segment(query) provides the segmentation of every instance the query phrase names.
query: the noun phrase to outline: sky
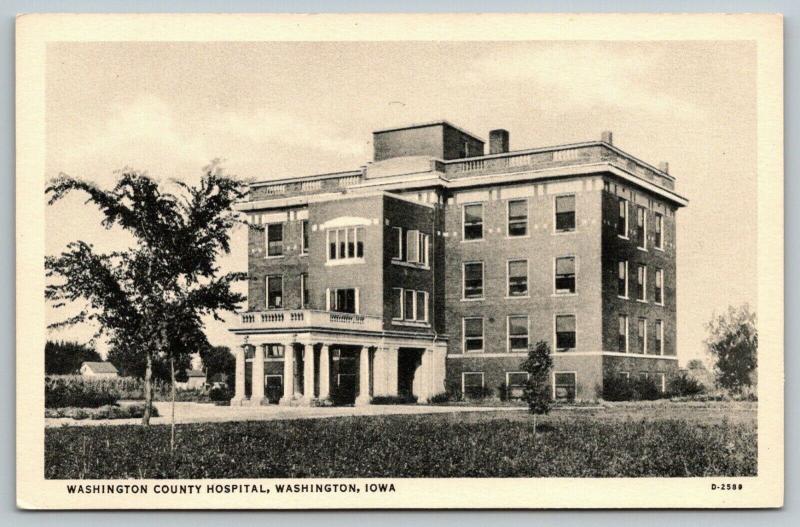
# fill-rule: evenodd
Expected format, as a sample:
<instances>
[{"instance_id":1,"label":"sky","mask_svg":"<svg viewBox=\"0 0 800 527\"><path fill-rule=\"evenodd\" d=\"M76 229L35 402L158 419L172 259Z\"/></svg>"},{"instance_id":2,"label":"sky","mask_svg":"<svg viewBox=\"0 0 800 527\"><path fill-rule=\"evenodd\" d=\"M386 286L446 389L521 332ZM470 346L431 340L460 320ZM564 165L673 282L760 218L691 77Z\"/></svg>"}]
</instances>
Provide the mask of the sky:
<instances>
[{"instance_id":1,"label":"sky","mask_svg":"<svg viewBox=\"0 0 800 527\"><path fill-rule=\"evenodd\" d=\"M503 128L510 131L511 150L599 139L602 130L613 130L615 146L652 164L669 161L677 192L691 201L677 216L678 355L682 364L693 358L704 358L705 323L728 306L747 302L757 310L756 251L756 126L755 43L740 41L593 42L589 41L421 42L298 42L184 43L100 42L48 44L46 74L46 177L51 178L62 172L110 187L118 170L131 166L167 183L174 178L196 183L210 160L221 158L226 172L251 181L355 169L372 159L371 131L382 128L444 118L486 139L490 129ZM70 240L91 241L99 251L122 249L134 241L122 231L100 227L101 215L76 194L46 209L46 255L59 254ZM240 227L232 233L233 251L220 260L223 270L246 270L246 232ZM207 333L212 344L237 345L223 323L208 321ZM88 341L95 328L80 326L48 333L49 338ZM48 308L47 323L62 319L66 312Z\"/></svg>"}]
</instances>

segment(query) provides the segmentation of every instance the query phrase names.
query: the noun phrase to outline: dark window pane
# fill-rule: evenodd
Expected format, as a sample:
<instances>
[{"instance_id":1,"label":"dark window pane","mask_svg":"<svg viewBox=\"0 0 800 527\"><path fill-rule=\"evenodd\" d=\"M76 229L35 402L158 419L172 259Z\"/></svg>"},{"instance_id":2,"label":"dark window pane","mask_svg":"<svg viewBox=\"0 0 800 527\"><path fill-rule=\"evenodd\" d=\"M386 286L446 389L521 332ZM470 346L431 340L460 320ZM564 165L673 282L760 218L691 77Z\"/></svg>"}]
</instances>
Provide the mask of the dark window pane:
<instances>
[{"instance_id":1,"label":"dark window pane","mask_svg":"<svg viewBox=\"0 0 800 527\"><path fill-rule=\"evenodd\" d=\"M527 282L527 261L513 261L508 263L509 281L509 296L522 296L527 295L528 291Z\"/></svg>"},{"instance_id":2,"label":"dark window pane","mask_svg":"<svg viewBox=\"0 0 800 527\"><path fill-rule=\"evenodd\" d=\"M483 267L482 263L472 263L464 265L464 298L478 298L483 296Z\"/></svg>"},{"instance_id":3,"label":"dark window pane","mask_svg":"<svg viewBox=\"0 0 800 527\"><path fill-rule=\"evenodd\" d=\"M268 303L267 302L268 308L276 309L282 307L282 278L278 276L276 277L268 277L267 283L268 293L267 297Z\"/></svg>"},{"instance_id":4,"label":"dark window pane","mask_svg":"<svg viewBox=\"0 0 800 527\"><path fill-rule=\"evenodd\" d=\"M413 290L406 290L404 293L404 318L407 320L413 320L414 318L413 304L414 300L414 294L415 294Z\"/></svg>"},{"instance_id":5,"label":"dark window pane","mask_svg":"<svg viewBox=\"0 0 800 527\"><path fill-rule=\"evenodd\" d=\"M627 201L621 198L619 200L619 207L617 225L617 233L622 236L627 236Z\"/></svg>"},{"instance_id":6,"label":"dark window pane","mask_svg":"<svg viewBox=\"0 0 800 527\"><path fill-rule=\"evenodd\" d=\"M402 289L394 289L393 306L392 318L396 319L402 319Z\"/></svg>"},{"instance_id":7,"label":"dark window pane","mask_svg":"<svg viewBox=\"0 0 800 527\"><path fill-rule=\"evenodd\" d=\"M618 277L618 296L627 296L627 266L625 262L619 262Z\"/></svg>"},{"instance_id":8,"label":"dark window pane","mask_svg":"<svg viewBox=\"0 0 800 527\"><path fill-rule=\"evenodd\" d=\"M562 293L575 293L575 259L571 257L566 258L556 258L556 268L555 287L557 292Z\"/></svg>"},{"instance_id":9,"label":"dark window pane","mask_svg":"<svg viewBox=\"0 0 800 527\"><path fill-rule=\"evenodd\" d=\"M561 400L575 400L576 384L575 374L567 373L556 373L554 376L555 383L554 390L556 399Z\"/></svg>"},{"instance_id":10,"label":"dark window pane","mask_svg":"<svg viewBox=\"0 0 800 527\"><path fill-rule=\"evenodd\" d=\"M524 316L514 316L509 318L509 333L516 336L528 334L528 317Z\"/></svg>"},{"instance_id":11,"label":"dark window pane","mask_svg":"<svg viewBox=\"0 0 800 527\"><path fill-rule=\"evenodd\" d=\"M511 201L508 205L508 236L525 236L527 233L527 202L523 200L524 201Z\"/></svg>"},{"instance_id":12,"label":"dark window pane","mask_svg":"<svg viewBox=\"0 0 800 527\"><path fill-rule=\"evenodd\" d=\"M483 320L479 318L472 318L468 319L465 319L465 335L468 337L479 337L483 335Z\"/></svg>"},{"instance_id":13,"label":"dark window pane","mask_svg":"<svg viewBox=\"0 0 800 527\"><path fill-rule=\"evenodd\" d=\"M308 220L302 220L302 252L304 253L308 251L309 243L309 224Z\"/></svg>"},{"instance_id":14,"label":"dark window pane","mask_svg":"<svg viewBox=\"0 0 800 527\"><path fill-rule=\"evenodd\" d=\"M271 224L267 226L268 256L279 256L283 254L283 233L282 224Z\"/></svg>"},{"instance_id":15,"label":"dark window pane","mask_svg":"<svg viewBox=\"0 0 800 527\"><path fill-rule=\"evenodd\" d=\"M416 291L417 301L417 306L416 321L425 321L425 313L426 309L425 295L423 291Z\"/></svg>"},{"instance_id":16,"label":"dark window pane","mask_svg":"<svg viewBox=\"0 0 800 527\"><path fill-rule=\"evenodd\" d=\"M464 208L464 239L469 240L482 239L483 235L483 207L479 204L474 205L466 205Z\"/></svg>"}]
</instances>

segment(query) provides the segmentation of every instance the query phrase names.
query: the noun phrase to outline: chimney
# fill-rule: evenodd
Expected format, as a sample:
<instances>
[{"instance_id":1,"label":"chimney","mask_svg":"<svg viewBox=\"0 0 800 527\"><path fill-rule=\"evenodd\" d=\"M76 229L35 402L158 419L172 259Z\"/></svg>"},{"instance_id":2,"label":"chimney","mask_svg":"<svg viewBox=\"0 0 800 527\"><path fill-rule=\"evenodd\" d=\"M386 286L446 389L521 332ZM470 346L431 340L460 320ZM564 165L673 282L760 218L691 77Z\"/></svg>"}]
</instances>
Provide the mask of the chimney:
<instances>
[{"instance_id":1,"label":"chimney","mask_svg":"<svg viewBox=\"0 0 800 527\"><path fill-rule=\"evenodd\" d=\"M509 150L509 131L502 129L490 130L489 137L489 154L494 154L507 153Z\"/></svg>"},{"instance_id":2,"label":"chimney","mask_svg":"<svg viewBox=\"0 0 800 527\"><path fill-rule=\"evenodd\" d=\"M658 167L660 171L669 174L669 162L665 161L661 161Z\"/></svg>"},{"instance_id":3,"label":"chimney","mask_svg":"<svg viewBox=\"0 0 800 527\"><path fill-rule=\"evenodd\" d=\"M610 145L613 145L613 136L612 131L603 131L601 135L601 141Z\"/></svg>"}]
</instances>

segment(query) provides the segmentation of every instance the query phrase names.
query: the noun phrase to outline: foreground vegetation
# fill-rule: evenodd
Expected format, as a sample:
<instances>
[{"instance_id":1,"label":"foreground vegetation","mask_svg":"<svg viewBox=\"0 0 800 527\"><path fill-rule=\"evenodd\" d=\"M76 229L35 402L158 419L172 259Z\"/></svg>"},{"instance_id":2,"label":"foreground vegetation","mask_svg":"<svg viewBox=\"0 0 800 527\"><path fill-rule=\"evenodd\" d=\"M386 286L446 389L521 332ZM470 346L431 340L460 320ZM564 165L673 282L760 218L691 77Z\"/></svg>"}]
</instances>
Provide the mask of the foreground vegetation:
<instances>
[{"instance_id":1,"label":"foreground vegetation","mask_svg":"<svg viewBox=\"0 0 800 527\"><path fill-rule=\"evenodd\" d=\"M756 474L756 446L755 405L749 403L697 405L674 405L678 411L669 411L669 402L657 407L620 406L589 411L562 410L539 419L539 432L534 438L531 415L521 412L337 418L306 420L199 424L178 426L175 456L170 456L168 427L108 426L48 428L45 432L45 469L47 478L212 478L343 477L548 477L748 476Z\"/></svg>"}]
</instances>

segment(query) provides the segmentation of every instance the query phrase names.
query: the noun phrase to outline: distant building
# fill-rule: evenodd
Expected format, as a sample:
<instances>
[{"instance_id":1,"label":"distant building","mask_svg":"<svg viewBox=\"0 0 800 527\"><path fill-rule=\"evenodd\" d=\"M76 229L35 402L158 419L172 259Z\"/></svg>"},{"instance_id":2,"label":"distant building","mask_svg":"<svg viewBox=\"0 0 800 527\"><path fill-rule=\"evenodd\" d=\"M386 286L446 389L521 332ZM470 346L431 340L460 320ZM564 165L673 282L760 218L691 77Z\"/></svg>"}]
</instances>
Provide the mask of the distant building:
<instances>
[{"instance_id":1,"label":"distant building","mask_svg":"<svg viewBox=\"0 0 800 527\"><path fill-rule=\"evenodd\" d=\"M112 363L108 362L83 362L80 368L80 374L85 377L108 378L115 378L119 376L118 371Z\"/></svg>"},{"instance_id":2,"label":"distant building","mask_svg":"<svg viewBox=\"0 0 800 527\"><path fill-rule=\"evenodd\" d=\"M248 199L238 207L249 216L248 308L230 330L243 340L236 354L235 404L313 404L330 398L339 403L368 404L373 396L415 396L420 403L445 390L466 395L498 392L501 386L517 394L528 378L520 367L530 345L542 339L550 344L554 365L551 381L552 398L592 400L601 396L603 383L610 375L652 379L663 389L677 370L676 319L676 211L689 203L675 191L675 180L665 162L656 167L614 147L610 131L596 141L510 151L508 131L492 130L486 155L483 140L445 121L375 131L373 161L357 170L252 183Z\"/></svg>"},{"instance_id":3,"label":"distant building","mask_svg":"<svg viewBox=\"0 0 800 527\"><path fill-rule=\"evenodd\" d=\"M179 389L199 389L204 387L206 383L206 374L203 370L188 369L184 371L186 372L187 380L183 382L176 382L176 387Z\"/></svg>"}]
</instances>

